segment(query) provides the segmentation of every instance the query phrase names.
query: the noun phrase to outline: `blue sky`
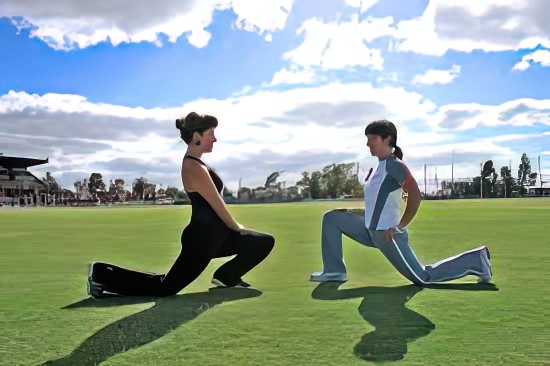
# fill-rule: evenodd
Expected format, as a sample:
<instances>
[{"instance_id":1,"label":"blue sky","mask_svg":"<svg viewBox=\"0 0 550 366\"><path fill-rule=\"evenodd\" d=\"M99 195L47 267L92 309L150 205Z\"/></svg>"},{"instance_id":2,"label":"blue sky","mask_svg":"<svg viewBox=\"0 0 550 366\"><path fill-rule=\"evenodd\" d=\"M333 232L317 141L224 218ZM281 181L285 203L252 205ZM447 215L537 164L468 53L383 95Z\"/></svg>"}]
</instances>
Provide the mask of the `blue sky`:
<instances>
[{"instance_id":1,"label":"blue sky","mask_svg":"<svg viewBox=\"0 0 550 366\"><path fill-rule=\"evenodd\" d=\"M128 10L126 2L111 2L108 9L62 0L55 1L55 6L17 0L7 0L0 5L0 54L11 56L0 58L0 151L7 155L50 157L50 163L36 172L50 171L65 187L99 169L107 179L122 177L128 181L142 175L160 184L181 186L178 176L179 164L185 145L179 141L174 119L191 111L216 115L220 120L216 150L204 159L220 170L231 189L235 188L240 177L247 186L259 186L270 172L285 169L281 179L293 183L303 170L316 170L335 161L364 161L366 156L362 131L370 119L389 118L399 127L398 142L405 152L405 159L418 179L423 178L423 163L432 177L437 166L438 178L450 176L450 166L440 158L455 153L455 175L472 176L481 162L491 158L499 166L511 161L514 169L525 151L534 163L540 153L543 173L550 174L550 89L541 81L550 79L550 28L539 14L550 6L545 0L518 1L510 0L477 2L410 0L274 0L261 3L242 0L144 2L142 6Z\"/></svg>"}]
</instances>

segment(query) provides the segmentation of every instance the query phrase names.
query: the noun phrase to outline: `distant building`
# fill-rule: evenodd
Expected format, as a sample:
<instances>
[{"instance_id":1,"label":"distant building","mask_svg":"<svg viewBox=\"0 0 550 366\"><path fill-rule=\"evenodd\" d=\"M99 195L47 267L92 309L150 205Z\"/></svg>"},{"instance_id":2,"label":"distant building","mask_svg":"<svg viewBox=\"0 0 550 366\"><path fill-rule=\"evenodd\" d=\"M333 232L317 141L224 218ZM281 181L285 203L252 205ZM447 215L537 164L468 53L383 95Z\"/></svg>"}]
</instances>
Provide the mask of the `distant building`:
<instances>
[{"instance_id":1,"label":"distant building","mask_svg":"<svg viewBox=\"0 0 550 366\"><path fill-rule=\"evenodd\" d=\"M49 162L49 158L43 159L38 159L19 157L5 156L0 153L0 195L4 197L20 197L25 196L47 194L48 190L47 184L27 170L30 167L45 164Z\"/></svg>"},{"instance_id":2,"label":"distant building","mask_svg":"<svg viewBox=\"0 0 550 366\"><path fill-rule=\"evenodd\" d=\"M530 196L550 196L550 186L547 182L543 182L541 185L537 186L532 186L526 187L527 189L527 194Z\"/></svg>"}]
</instances>

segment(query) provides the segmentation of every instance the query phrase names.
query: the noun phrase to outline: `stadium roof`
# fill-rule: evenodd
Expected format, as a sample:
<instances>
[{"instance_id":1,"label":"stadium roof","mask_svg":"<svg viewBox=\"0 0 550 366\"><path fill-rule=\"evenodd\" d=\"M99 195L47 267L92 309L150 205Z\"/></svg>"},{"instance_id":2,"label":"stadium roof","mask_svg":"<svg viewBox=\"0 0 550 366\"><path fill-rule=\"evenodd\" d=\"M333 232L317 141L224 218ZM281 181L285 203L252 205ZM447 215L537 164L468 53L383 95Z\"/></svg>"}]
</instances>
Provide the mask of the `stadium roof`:
<instances>
[{"instance_id":1,"label":"stadium roof","mask_svg":"<svg viewBox=\"0 0 550 366\"><path fill-rule=\"evenodd\" d=\"M43 159L25 158L21 157L5 156L0 154L0 167L11 169L26 169L33 166L45 164L49 162L49 158Z\"/></svg>"}]
</instances>

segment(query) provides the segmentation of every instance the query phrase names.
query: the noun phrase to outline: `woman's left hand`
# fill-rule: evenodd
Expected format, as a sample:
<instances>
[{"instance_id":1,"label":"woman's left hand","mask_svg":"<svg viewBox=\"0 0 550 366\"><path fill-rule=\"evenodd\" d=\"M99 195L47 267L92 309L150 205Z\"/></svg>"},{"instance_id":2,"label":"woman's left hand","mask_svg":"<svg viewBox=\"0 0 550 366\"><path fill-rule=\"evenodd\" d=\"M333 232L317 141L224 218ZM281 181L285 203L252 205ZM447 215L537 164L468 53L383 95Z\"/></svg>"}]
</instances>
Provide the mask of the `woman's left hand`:
<instances>
[{"instance_id":1,"label":"woman's left hand","mask_svg":"<svg viewBox=\"0 0 550 366\"><path fill-rule=\"evenodd\" d=\"M393 236L394 228L390 228L384 231L384 238L386 243L389 243L393 238Z\"/></svg>"},{"instance_id":2,"label":"woman's left hand","mask_svg":"<svg viewBox=\"0 0 550 366\"><path fill-rule=\"evenodd\" d=\"M384 236L386 243L389 243L393 238L394 232L396 231L400 233L402 230L402 229L398 224L396 227L392 228L390 228L384 231Z\"/></svg>"}]
</instances>

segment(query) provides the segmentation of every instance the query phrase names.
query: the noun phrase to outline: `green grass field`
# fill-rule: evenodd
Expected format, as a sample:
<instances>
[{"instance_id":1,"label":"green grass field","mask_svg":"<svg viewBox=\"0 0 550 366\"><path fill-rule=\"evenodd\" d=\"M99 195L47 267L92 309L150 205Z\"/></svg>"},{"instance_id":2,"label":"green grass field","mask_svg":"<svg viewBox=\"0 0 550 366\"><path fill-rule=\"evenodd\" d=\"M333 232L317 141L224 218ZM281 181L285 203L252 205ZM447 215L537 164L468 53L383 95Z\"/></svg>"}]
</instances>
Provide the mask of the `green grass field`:
<instances>
[{"instance_id":1,"label":"green grass field","mask_svg":"<svg viewBox=\"0 0 550 366\"><path fill-rule=\"evenodd\" d=\"M401 358L398 365L550 365L550 288L547 283L550 264L550 199L425 201L409 230L412 246L421 260L428 263L483 244L490 246L497 291L475 285L465 285L442 289L425 289L419 292L397 273L378 251L345 239L345 252L350 280L339 287L333 284L322 286L308 281L310 273L320 269L320 225L323 211L344 206L342 202L229 206L237 219L248 227L274 234L277 243L270 257L244 278L261 291L241 289L209 290L213 270L227 259L216 259L194 283L175 297L160 299L123 298L100 300L89 299L86 293L87 264L97 259L139 270L164 273L179 253L181 231L188 221L190 207L65 208L0 209L0 365L89 365L275 365L366 365L375 364L360 358L368 352L387 359ZM475 284L476 278L468 277L455 283ZM346 202L347 207L360 206L361 202Z\"/></svg>"}]
</instances>

